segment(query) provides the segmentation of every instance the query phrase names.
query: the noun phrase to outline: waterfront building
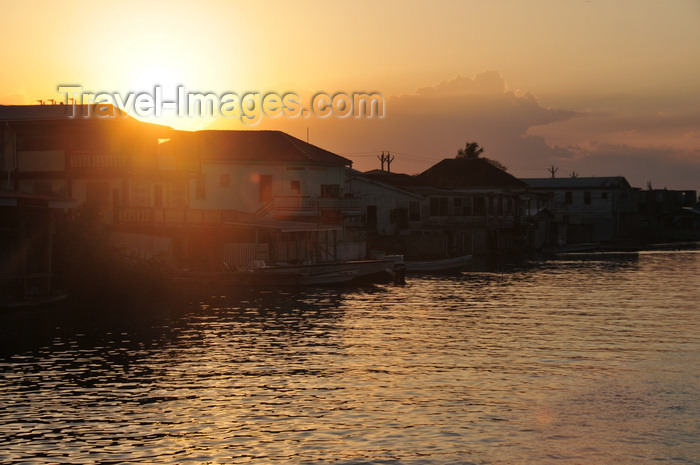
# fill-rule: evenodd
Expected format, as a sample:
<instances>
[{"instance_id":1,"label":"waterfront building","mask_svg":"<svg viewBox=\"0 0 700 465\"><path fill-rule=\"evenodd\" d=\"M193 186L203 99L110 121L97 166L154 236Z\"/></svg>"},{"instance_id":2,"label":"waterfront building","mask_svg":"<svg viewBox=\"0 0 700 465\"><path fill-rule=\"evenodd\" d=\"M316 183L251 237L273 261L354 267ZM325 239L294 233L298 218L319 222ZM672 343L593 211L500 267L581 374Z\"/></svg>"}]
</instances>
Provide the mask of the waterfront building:
<instances>
[{"instance_id":1,"label":"waterfront building","mask_svg":"<svg viewBox=\"0 0 700 465\"><path fill-rule=\"evenodd\" d=\"M612 243L624 237L631 237L635 235L637 227L637 218L636 189L632 188L626 179L621 176L608 177L535 178L521 179L530 187L529 191L552 195L551 209L550 244L558 246L586 243Z\"/></svg>"},{"instance_id":2,"label":"waterfront building","mask_svg":"<svg viewBox=\"0 0 700 465\"><path fill-rule=\"evenodd\" d=\"M378 170L365 173L356 177L369 179L360 183L353 178L355 185L364 186L370 181L374 183L370 196L365 192L356 192L363 206L365 222L370 235L372 246L416 257L444 257L472 254L478 255L522 253L527 249L541 246L546 238L547 218L542 215L547 206L547 195L527 191L525 184L484 158L455 158L442 160L422 173L414 176Z\"/></svg>"},{"instance_id":3,"label":"waterfront building","mask_svg":"<svg viewBox=\"0 0 700 465\"><path fill-rule=\"evenodd\" d=\"M228 267L247 266L251 261L280 262L323 262L363 258L365 254L364 244L356 241L344 228L348 218L359 214L357 201L345 190L345 180L352 161L279 131L230 131L175 132L172 138L163 145L164 152L187 160L198 169L189 184L188 208L182 210L164 209L155 217L154 226L174 228L178 232L174 257L198 268L211 268L223 263Z\"/></svg>"},{"instance_id":4,"label":"waterfront building","mask_svg":"<svg viewBox=\"0 0 700 465\"><path fill-rule=\"evenodd\" d=\"M115 224L125 219L124 215L145 214L143 209L158 207L186 207L189 170L178 161L161 153L161 143L171 136L172 128L142 122L123 114L110 105L100 106L40 105L6 106L0 105L0 173L4 189L75 200L77 205L88 205L99 211L100 219L107 224Z\"/></svg>"}]
</instances>

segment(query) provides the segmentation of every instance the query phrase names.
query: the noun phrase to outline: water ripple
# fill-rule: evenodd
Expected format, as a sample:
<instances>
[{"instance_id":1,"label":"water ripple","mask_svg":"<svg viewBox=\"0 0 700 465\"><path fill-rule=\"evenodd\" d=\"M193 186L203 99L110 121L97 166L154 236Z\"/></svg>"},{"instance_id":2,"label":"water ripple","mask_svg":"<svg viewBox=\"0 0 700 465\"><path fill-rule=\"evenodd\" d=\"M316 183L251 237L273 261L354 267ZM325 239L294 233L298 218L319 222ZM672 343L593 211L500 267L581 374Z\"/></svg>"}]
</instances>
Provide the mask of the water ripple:
<instances>
[{"instance_id":1,"label":"water ripple","mask_svg":"<svg viewBox=\"0 0 700 465\"><path fill-rule=\"evenodd\" d=\"M40 323L23 315L3 315L3 348L0 359L0 434L2 463L111 463L480 464L597 464L694 463L700 452L696 431L700 431L700 319L695 290L681 279L700 275L700 255L696 253L641 254L637 259L535 262L506 272L475 272L445 277L413 276L405 287L381 286L341 290L325 289L283 294L267 293L245 298L218 296L164 313L85 317L70 311L41 316Z\"/></svg>"}]
</instances>

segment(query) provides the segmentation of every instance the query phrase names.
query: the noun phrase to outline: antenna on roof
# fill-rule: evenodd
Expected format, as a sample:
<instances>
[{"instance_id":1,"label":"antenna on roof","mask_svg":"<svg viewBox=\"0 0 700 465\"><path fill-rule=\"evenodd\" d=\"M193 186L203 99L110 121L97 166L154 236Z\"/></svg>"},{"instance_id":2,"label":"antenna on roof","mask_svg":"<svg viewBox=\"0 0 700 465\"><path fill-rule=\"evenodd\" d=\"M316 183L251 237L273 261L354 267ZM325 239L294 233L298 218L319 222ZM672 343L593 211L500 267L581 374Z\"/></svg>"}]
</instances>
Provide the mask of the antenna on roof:
<instances>
[{"instance_id":1,"label":"antenna on roof","mask_svg":"<svg viewBox=\"0 0 700 465\"><path fill-rule=\"evenodd\" d=\"M551 173L551 177L554 178L555 178L555 175L558 170L558 168L553 165L547 170Z\"/></svg>"},{"instance_id":2,"label":"antenna on roof","mask_svg":"<svg viewBox=\"0 0 700 465\"><path fill-rule=\"evenodd\" d=\"M309 127L307 126L306 142L309 143Z\"/></svg>"},{"instance_id":3,"label":"antenna on roof","mask_svg":"<svg viewBox=\"0 0 700 465\"><path fill-rule=\"evenodd\" d=\"M380 160L381 164L381 171L384 171L384 165L386 161L385 154L383 150L380 157L378 154L377 158Z\"/></svg>"},{"instance_id":4,"label":"antenna on roof","mask_svg":"<svg viewBox=\"0 0 700 465\"><path fill-rule=\"evenodd\" d=\"M572 178L577 178L579 175L575 170L573 171L572 172L570 176Z\"/></svg>"}]
</instances>

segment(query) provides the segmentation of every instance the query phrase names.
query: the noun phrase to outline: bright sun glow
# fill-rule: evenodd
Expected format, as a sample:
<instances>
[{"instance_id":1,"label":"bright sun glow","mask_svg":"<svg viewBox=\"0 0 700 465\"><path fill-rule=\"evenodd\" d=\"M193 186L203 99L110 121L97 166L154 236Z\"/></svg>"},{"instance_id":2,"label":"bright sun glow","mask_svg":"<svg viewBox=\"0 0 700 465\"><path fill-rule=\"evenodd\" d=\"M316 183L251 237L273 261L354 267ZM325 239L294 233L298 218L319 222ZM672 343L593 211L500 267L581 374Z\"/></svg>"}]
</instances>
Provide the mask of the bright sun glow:
<instances>
[{"instance_id":1,"label":"bright sun glow","mask_svg":"<svg viewBox=\"0 0 700 465\"><path fill-rule=\"evenodd\" d=\"M121 92L128 93L146 93L153 96L155 87L160 87L161 94L164 101L174 102L178 94L178 85L187 88L191 77L183 67L174 62L153 62L149 60L142 60L142 64L134 64L127 80L128 86ZM165 110L160 117L132 115L136 118L148 122L165 125L184 130L195 130L205 128L210 122L210 118L186 117L178 117L175 110L169 111Z\"/></svg>"},{"instance_id":2,"label":"bright sun glow","mask_svg":"<svg viewBox=\"0 0 700 465\"><path fill-rule=\"evenodd\" d=\"M186 84L184 73L177 65L171 63L165 64L154 64L153 63L140 66L135 66L128 81L129 88L124 90L131 92L152 92L155 86L160 86L163 91L163 98L173 98L177 93L177 86Z\"/></svg>"}]
</instances>

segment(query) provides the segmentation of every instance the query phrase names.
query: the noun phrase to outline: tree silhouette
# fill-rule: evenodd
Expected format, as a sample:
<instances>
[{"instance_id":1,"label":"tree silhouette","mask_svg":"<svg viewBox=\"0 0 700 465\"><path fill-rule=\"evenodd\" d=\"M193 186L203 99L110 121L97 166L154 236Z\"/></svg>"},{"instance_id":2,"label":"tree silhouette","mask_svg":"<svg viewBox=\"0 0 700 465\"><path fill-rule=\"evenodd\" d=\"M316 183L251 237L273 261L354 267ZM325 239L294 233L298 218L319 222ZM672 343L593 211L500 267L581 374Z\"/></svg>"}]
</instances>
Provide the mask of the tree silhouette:
<instances>
[{"instance_id":1,"label":"tree silhouette","mask_svg":"<svg viewBox=\"0 0 700 465\"><path fill-rule=\"evenodd\" d=\"M467 142L465 148L459 148L456 158L478 158L480 154L482 154L484 150L478 143L474 142Z\"/></svg>"},{"instance_id":2,"label":"tree silhouette","mask_svg":"<svg viewBox=\"0 0 700 465\"><path fill-rule=\"evenodd\" d=\"M483 147L479 146L479 144L475 142L467 142L464 148L459 148L456 158L459 159L475 159L479 158L484 151ZM481 157L486 161L496 167L506 172L507 167L500 162L496 160L490 159L485 157Z\"/></svg>"}]
</instances>

